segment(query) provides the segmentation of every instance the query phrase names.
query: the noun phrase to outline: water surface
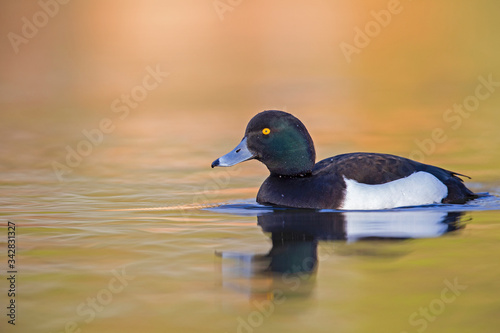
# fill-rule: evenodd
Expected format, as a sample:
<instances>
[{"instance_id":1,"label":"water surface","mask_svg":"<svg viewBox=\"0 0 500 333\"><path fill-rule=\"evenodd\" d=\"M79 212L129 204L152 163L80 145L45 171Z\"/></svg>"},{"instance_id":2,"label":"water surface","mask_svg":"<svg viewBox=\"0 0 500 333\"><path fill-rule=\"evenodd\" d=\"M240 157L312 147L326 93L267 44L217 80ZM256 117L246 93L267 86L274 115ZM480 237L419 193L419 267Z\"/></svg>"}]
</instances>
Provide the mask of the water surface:
<instances>
[{"instance_id":1,"label":"water surface","mask_svg":"<svg viewBox=\"0 0 500 333\"><path fill-rule=\"evenodd\" d=\"M202 151L191 145L166 146L148 140L128 146L123 139L103 145L104 152L95 152L84 167L77 168L60 183L51 169L32 167L30 172L22 167L9 169L1 187L3 224L12 220L17 226L18 327L24 331L41 332L63 332L67 325L91 332L172 331L246 332L297 331L310 330L348 332L417 332L426 328L433 332L494 331L497 326L498 297L500 268L497 263L500 249L499 188L494 182L470 182L471 189L491 194L466 205L441 205L366 212L317 211L269 208L257 204L253 198L267 171L256 162L221 170L210 170L210 162L230 144L219 144ZM115 159L113 149L127 150Z\"/></svg>"}]
</instances>

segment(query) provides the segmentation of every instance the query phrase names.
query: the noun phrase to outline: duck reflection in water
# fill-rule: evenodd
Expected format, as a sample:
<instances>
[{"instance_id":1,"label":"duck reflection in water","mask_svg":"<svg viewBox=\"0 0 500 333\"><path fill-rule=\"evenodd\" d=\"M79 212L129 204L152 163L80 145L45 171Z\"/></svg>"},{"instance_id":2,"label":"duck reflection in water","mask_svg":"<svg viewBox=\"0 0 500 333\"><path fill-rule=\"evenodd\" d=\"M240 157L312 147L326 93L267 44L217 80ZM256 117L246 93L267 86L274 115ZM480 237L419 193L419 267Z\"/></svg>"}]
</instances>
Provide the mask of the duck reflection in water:
<instances>
[{"instance_id":1,"label":"duck reflection in water","mask_svg":"<svg viewBox=\"0 0 500 333\"><path fill-rule=\"evenodd\" d=\"M245 293L251 298L260 298L271 299L284 296L307 297L313 290L318 263L335 256L356 255L398 257L408 252L395 251L391 244L405 239L428 238L438 237L465 227L461 220L462 212L454 212L430 210L405 210L362 212L340 212L285 209L276 209L257 215L258 224L264 232L271 234L272 248L267 254L253 254L233 252L222 252L218 254L221 258L222 283L224 287ZM322 249L318 257L318 243Z\"/></svg>"}]
</instances>

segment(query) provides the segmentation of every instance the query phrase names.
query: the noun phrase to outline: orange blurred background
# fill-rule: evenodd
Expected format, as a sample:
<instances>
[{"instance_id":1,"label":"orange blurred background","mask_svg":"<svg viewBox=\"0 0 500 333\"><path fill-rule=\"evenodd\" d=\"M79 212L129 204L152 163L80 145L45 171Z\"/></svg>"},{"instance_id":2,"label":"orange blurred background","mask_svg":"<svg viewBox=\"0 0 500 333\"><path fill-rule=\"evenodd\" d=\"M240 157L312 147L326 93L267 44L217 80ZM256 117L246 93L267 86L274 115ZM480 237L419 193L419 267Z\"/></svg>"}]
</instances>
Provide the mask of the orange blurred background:
<instances>
[{"instance_id":1,"label":"orange blurred background","mask_svg":"<svg viewBox=\"0 0 500 333\"><path fill-rule=\"evenodd\" d=\"M0 29L2 33L0 57L0 103L2 110L2 130L11 138L37 138L33 133L43 136L59 134L61 147L81 136L80 131L110 113L110 103L142 82L147 67L160 69L170 74L134 111L134 121L119 129L145 133L157 131L158 122L168 117L167 130L180 135L190 134L185 140L203 141L215 137L236 142L242 135L246 122L257 112L266 109L282 109L297 115L308 126L321 152L325 155L346 150L373 150L408 155L415 147L415 140L427 138L434 127L449 126L443 122L443 112L475 91L479 76L500 78L500 46L498 42L500 2L494 1L397 1L391 0L351 1L229 1L159 0L131 1L69 1L65 4L52 0L4 2L0 5ZM438 153L455 152L459 158L474 157L475 151L488 155L486 161L497 163L498 158L490 152L498 143L500 92L481 102L479 110L466 120L458 131L447 131L450 140L436 148ZM340 46L344 43L355 45L356 28L363 30L391 6L397 6L399 13L391 15L390 22L369 38L369 44L351 55L349 63ZM14 46L12 34L23 37L23 17L33 24L35 15L42 23L44 7L54 15L41 25L34 36ZM3 146L4 155L20 149Z\"/></svg>"}]
</instances>

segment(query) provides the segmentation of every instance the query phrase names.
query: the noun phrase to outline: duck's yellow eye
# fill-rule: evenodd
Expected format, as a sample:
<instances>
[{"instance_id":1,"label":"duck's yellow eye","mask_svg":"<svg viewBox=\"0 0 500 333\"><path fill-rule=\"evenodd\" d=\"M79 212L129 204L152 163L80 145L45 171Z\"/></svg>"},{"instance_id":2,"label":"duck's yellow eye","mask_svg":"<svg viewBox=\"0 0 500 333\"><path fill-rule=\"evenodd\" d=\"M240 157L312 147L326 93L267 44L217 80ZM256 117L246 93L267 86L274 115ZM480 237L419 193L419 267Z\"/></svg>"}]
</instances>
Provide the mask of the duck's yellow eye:
<instances>
[{"instance_id":1,"label":"duck's yellow eye","mask_svg":"<svg viewBox=\"0 0 500 333\"><path fill-rule=\"evenodd\" d=\"M264 128L262 131L263 134L266 135L270 134L271 130L268 128Z\"/></svg>"}]
</instances>

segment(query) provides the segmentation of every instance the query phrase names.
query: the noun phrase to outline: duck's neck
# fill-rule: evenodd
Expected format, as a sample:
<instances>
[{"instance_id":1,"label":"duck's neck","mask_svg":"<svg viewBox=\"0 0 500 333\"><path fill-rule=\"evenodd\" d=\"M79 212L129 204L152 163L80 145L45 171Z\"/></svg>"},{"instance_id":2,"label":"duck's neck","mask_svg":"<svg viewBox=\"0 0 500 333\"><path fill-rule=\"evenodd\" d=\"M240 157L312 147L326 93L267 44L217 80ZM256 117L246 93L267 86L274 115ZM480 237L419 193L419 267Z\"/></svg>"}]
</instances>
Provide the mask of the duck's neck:
<instances>
[{"instance_id":1,"label":"duck's neck","mask_svg":"<svg viewBox=\"0 0 500 333\"><path fill-rule=\"evenodd\" d=\"M294 145L288 144L290 145L282 145L280 150L269 160L265 162L271 174L272 175L286 177L303 177L311 174L313 168L315 163L315 155L314 146L306 144Z\"/></svg>"}]
</instances>

